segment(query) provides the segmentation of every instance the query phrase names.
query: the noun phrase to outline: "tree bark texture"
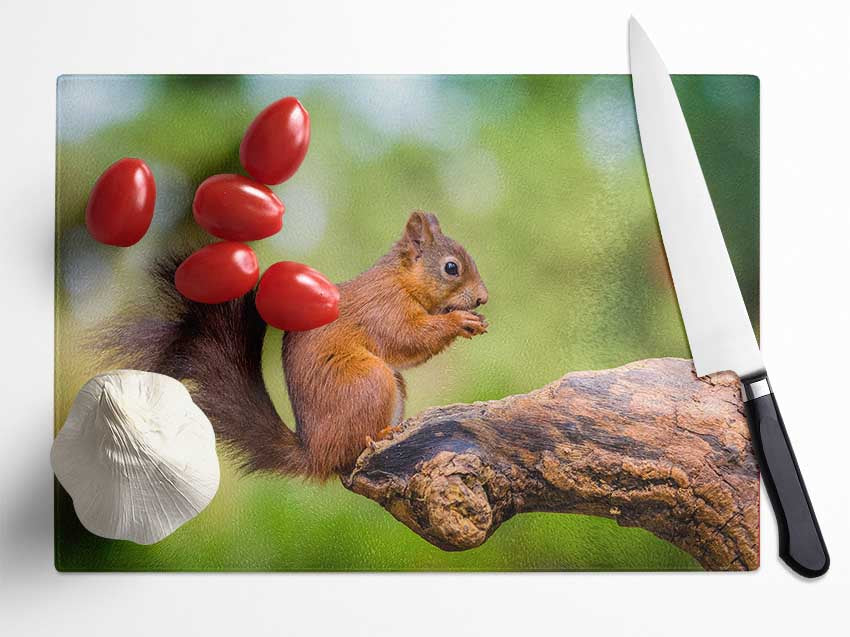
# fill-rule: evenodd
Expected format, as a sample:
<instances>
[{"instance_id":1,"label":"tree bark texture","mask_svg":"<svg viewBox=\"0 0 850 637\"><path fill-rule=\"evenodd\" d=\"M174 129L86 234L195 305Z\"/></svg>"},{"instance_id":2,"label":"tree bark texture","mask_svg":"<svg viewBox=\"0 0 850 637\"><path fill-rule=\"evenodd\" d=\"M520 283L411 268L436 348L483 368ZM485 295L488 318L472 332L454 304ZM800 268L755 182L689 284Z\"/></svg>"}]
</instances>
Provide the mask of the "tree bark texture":
<instances>
[{"instance_id":1,"label":"tree bark texture","mask_svg":"<svg viewBox=\"0 0 850 637\"><path fill-rule=\"evenodd\" d=\"M344 483L351 490L376 501L417 534L444 550L464 550L479 546L506 520L519 513L537 511L585 514L611 518L622 526L640 527L686 551L708 570L747 570L759 566L759 479L736 375L722 372L704 380L697 378L690 360L666 358L640 361L612 370L574 372L532 393L492 401L432 408L404 422L401 431L365 450Z\"/></svg>"}]
</instances>

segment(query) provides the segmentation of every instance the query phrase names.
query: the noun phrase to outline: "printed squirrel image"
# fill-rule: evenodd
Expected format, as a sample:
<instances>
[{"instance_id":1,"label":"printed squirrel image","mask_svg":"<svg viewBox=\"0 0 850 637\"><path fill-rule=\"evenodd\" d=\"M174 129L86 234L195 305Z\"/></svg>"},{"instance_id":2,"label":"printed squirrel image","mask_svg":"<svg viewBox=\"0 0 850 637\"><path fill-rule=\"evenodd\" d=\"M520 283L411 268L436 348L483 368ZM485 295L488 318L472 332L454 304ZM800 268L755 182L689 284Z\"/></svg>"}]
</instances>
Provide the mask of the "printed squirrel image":
<instances>
[{"instance_id":1,"label":"printed squirrel image","mask_svg":"<svg viewBox=\"0 0 850 637\"><path fill-rule=\"evenodd\" d=\"M180 258L161 263L154 273L158 285L157 300L166 317L133 320L115 328L109 338L114 350L138 369L165 374L188 382L194 399L213 424L218 439L241 454L245 469L303 476L320 480L348 472L370 441L388 436L402 420L406 387L400 372L422 364L445 349L458 337L471 338L487 331L488 321L472 310L488 301L488 291L470 254L457 242L443 234L435 215L417 211L410 215L402 237L369 270L340 285L339 317L334 322L310 331L284 333L282 359L287 388L296 422L294 432L282 422L263 383L261 358L266 326L255 308L253 292L228 303L209 305L188 301L174 289L174 274Z\"/></svg>"}]
</instances>

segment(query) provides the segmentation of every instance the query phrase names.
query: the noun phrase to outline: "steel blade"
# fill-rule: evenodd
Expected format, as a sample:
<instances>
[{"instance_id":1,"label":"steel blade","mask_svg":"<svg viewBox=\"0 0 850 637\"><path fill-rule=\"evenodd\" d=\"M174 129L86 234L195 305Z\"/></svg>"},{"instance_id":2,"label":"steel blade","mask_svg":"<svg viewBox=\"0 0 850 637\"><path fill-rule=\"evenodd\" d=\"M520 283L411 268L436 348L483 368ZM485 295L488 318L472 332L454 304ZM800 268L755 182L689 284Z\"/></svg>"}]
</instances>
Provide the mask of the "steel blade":
<instances>
[{"instance_id":1,"label":"steel blade","mask_svg":"<svg viewBox=\"0 0 850 637\"><path fill-rule=\"evenodd\" d=\"M661 58L641 26L632 17L629 27L629 47L633 89L641 142L652 195L666 253L697 374L701 376L719 371L732 370L742 377L763 373L764 367L761 356L684 116L667 70Z\"/></svg>"}]
</instances>

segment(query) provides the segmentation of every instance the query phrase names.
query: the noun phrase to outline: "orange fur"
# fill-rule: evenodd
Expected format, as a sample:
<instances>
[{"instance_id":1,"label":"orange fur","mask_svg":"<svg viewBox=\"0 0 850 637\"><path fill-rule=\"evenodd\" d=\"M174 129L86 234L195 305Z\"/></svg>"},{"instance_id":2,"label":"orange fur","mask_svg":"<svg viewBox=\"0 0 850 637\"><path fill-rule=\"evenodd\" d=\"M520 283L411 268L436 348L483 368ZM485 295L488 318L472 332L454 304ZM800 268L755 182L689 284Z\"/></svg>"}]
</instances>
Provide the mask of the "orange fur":
<instances>
[{"instance_id":1,"label":"orange fur","mask_svg":"<svg viewBox=\"0 0 850 637\"><path fill-rule=\"evenodd\" d=\"M307 459L307 474L322 479L350 469L370 439L379 439L399 419L405 396L400 370L420 365L449 346L459 336L470 337L486 332L487 321L470 310L487 301L487 292L473 260L460 245L443 235L435 216L417 211L410 216L403 238L374 266L356 278L340 286L340 317L331 324L310 331L285 334L282 359L290 398L296 418L296 430ZM444 260L450 257L462 270L457 278L443 274Z\"/></svg>"}]
</instances>

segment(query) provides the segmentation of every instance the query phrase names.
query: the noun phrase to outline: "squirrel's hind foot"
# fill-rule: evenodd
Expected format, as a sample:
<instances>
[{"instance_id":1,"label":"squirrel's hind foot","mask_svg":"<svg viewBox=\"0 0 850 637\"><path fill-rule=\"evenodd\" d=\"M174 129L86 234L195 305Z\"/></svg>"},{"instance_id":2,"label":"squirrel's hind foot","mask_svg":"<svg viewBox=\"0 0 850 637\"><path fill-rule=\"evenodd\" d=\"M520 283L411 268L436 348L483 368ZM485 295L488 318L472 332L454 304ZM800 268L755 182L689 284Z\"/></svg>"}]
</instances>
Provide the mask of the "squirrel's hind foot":
<instances>
[{"instance_id":1,"label":"squirrel's hind foot","mask_svg":"<svg viewBox=\"0 0 850 637\"><path fill-rule=\"evenodd\" d=\"M403 428L401 425L393 425L385 427L376 433L374 438L368 435L365 438L366 447L370 448L374 451L377 442L390 439L397 433L401 432Z\"/></svg>"},{"instance_id":2,"label":"squirrel's hind foot","mask_svg":"<svg viewBox=\"0 0 850 637\"><path fill-rule=\"evenodd\" d=\"M378 432L375 439L380 440L391 439L395 434L401 432L403 428L401 425L392 425L385 427Z\"/></svg>"}]
</instances>

